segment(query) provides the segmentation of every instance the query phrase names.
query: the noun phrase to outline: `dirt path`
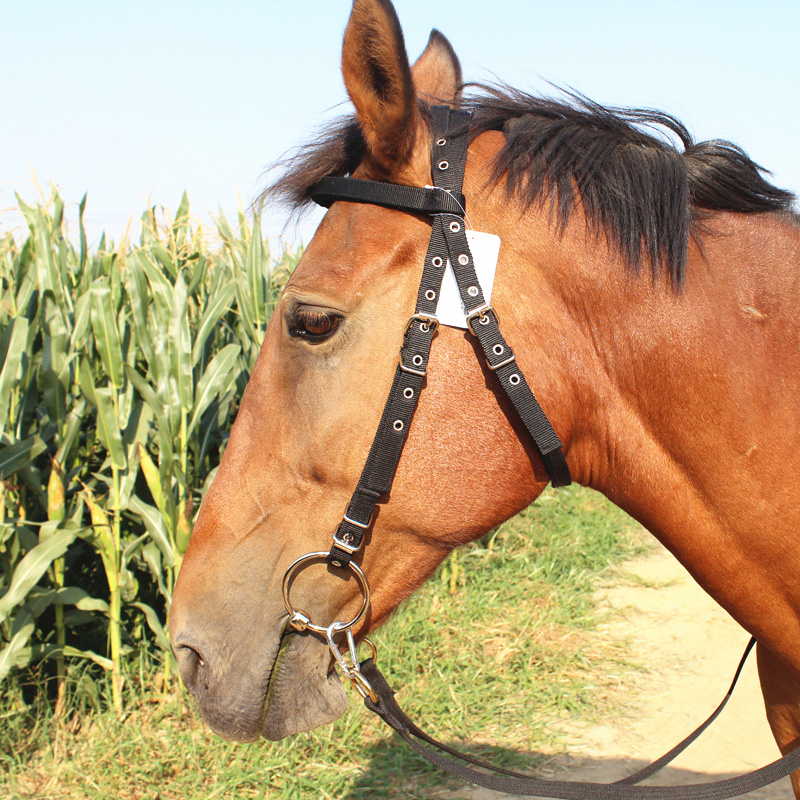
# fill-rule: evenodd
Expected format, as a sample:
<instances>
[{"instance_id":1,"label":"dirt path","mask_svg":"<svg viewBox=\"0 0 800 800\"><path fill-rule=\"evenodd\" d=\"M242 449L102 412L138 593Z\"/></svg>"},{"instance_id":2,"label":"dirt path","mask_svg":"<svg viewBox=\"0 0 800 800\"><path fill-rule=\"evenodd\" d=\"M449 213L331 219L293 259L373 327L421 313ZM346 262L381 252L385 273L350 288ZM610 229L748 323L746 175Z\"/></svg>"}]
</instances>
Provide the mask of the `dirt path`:
<instances>
[{"instance_id":1,"label":"dirt path","mask_svg":"<svg viewBox=\"0 0 800 800\"><path fill-rule=\"evenodd\" d=\"M625 675L618 685L610 688L611 705L617 709L613 718L594 725L572 726L565 736L565 756L558 756L544 777L605 782L617 780L654 760L686 736L716 707L726 690L749 637L732 619L709 598L667 551L659 548L655 553L625 565L620 576L600 592L601 603L613 612L597 634L611 642L628 640L635 662L644 668ZM649 782L656 784L685 784L729 777L762 766L779 755L764 715L753 654L727 708L710 729L669 767ZM788 778L747 796L752 800L794 800ZM492 800L510 796L474 788L461 796L474 800Z\"/></svg>"}]
</instances>

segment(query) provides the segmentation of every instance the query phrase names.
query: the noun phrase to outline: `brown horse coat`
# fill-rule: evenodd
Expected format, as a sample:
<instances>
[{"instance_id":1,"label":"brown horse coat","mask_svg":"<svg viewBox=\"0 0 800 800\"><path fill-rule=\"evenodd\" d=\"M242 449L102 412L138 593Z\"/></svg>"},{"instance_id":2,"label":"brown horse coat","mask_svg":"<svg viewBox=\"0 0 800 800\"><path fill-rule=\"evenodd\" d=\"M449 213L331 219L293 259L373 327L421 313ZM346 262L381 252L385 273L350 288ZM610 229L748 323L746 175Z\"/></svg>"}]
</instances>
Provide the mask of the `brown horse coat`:
<instances>
[{"instance_id":1,"label":"brown horse coat","mask_svg":"<svg viewBox=\"0 0 800 800\"><path fill-rule=\"evenodd\" d=\"M641 131L642 119L601 109L586 102L535 101L499 92L474 103L478 128L469 150L464 188L473 227L501 236L502 244L493 301L523 371L562 440L574 480L604 493L661 539L709 593L759 640L759 666L769 719L782 749L800 743L800 230L787 194L770 187L740 150L684 140L685 153ZM332 721L342 713L345 702L327 646L312 634L286 633L280 581L289 563L307 551L326 550L363 465L385 401L405 325L413 305L431 225L427 217L339 201L331 207L299 264L271 321L217 477L204 500L176 586L169 627L183 677L210 726L227 737L274 739ZM389 500L384 498L360 561L373 589L372 613L360 634L375 627L434 570L452 548L477 537L535 500L548 478L467 332L447 327L435 340L424 389ZM344 40L342 67L357 119L295 166L283 188L300 202L312 181L328 171L422 187L431 183L425 100L459 101L460 69L451 47L437 32L414 68L409 67L397 18L388 0L356 0ZM343 619L359 605L357 586L319 567L304 571L292 591L296 605L317 620ZM510 143L530 148L514 161Z\"/></svg>"}]
</instances>

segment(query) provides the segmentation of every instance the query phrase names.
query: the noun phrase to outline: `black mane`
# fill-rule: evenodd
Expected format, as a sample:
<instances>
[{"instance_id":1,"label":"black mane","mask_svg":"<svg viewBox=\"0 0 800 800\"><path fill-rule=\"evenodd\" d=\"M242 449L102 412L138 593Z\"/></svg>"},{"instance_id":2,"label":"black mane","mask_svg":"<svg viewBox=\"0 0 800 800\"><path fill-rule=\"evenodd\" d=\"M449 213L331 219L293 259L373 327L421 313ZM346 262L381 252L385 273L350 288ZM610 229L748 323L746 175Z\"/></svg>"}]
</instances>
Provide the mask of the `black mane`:
<instances>
[{"instance_id":1,"label":"black mane","mask_svg":"<svg viewBox=\"0 0 800 800\"><path fill-rule=\"evenodd\" d=\"M683 124L669 114L647 109L606 108L578 94L565 92L562 98L541 98L506 87L477 85L462 106L474 113L470 125L472 138L486 131L502 131L507 139L493 166L492 182L506 181L506 191L525 207L541 205L562 231L578 201L581 205L593 232L604 235L631 269L637 270L643 262L650 264L655 278L664 267L676 287L682 282L690 237L709 213L717 211L748 213L791 211L794 194L771 185L761 174L766 172L733 143L717 140L695 143ZM283 175L264 192L263 199L277 198L299 211L311 203L308 188L325 175L349 175L362 160L366 148L357 123L353 117L337 120L314 142L279 164ZM682 151L673 143L672 136L680 142Z\"/></svg>"}]
</instances>

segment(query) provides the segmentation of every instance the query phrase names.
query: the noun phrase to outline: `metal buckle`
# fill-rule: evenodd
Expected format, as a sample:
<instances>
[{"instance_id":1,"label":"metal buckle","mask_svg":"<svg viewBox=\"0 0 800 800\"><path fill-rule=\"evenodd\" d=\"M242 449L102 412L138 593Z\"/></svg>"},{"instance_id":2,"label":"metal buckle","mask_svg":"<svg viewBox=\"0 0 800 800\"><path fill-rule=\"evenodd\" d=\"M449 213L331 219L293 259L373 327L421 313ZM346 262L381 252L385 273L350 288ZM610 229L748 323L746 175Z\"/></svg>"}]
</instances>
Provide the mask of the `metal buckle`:
<instances>
[{"instance_id":1,"label":"metal buckle","mask_svg":"<svg viewBox=\"0 0 800 800\"><path fill-rule=\"evenodd\" d=\"M421 322L421 331L426 332L430 329L434 334L439 325L439 320L434 314L416 313L410 317L406 325L405 332L406 333L410 330L416 320Z\"/></svg>"},{"instance_id":2,"label":"metal buckle","mask_svg":"<svg viewBox=\"0 0 800 800\"><path fill-rule=\"evenodd\" d=\"M356 547L347 542L339 536L338 529L333 535L333 543L341 549L351 555L359 550L361 546L360 542ZM360 527L360 524L354 522L345 516L344 519Z\"/></svg>"},{"instance_id":3,"label":"metal buckle","mask_svg":"<svg viewBox=\"0 0 800 800\"><path fill-rule=\"evenodd\" d=\"M467 326L472 333L477 336L476 330L472 326L472 320L479 318L488 321L487 312L491 312L497 321L498 327L500 323L499 316L493 306L488 303L485 303L473 311L468 313L466 318ZM481 323L486 325L486 322Z\"/></svg>"}]
</instances>

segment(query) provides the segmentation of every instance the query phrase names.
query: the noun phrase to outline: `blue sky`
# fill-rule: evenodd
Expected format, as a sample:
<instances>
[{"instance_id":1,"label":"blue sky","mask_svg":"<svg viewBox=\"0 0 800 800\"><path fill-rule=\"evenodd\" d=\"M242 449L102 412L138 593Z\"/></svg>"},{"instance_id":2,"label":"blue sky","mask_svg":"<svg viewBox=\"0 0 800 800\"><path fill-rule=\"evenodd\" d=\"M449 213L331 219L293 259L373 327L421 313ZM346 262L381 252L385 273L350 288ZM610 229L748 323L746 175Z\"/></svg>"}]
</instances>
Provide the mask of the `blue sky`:
<instances>
[{"instance_id":1,"label":"blue sky","mask_svg":"<svg viewBox=\"0 0 800 800\"><path fill-rule=\"evenodd\" d=\"M246 206L263 186L263 170L286 150L309 137L324 120L347 109L338 66L342 34L350 8L349 0L265 0L191 1L3 0L0 16L0 74L4 75L0 120L0 210L13 207L15 190L28 202L37 199L32 170L43 185L55 181L73 213L83 193L88 192L87 217L94 242L104 228L115 238L152 203L175 209L185 188L198 219L220 208L234 215L241 200ZM412 61L422 50L432 27L438 27L453 43L469 80L490 80L495 76L521 88L552 92L546 81L571 86L604 104L658 107L681 117L696 138L727 138L743 146L755 160L773 171L777 184L800 193L800 111L798 107L800 6L797 0L661 2L550 0L395 0ZM20 229L17 214L1 211L0 230ZM264 223L270 234L281 234L282 218L272 214ZM310 237L312 222L288 237Z\"/></svg>"}]
</instances>

